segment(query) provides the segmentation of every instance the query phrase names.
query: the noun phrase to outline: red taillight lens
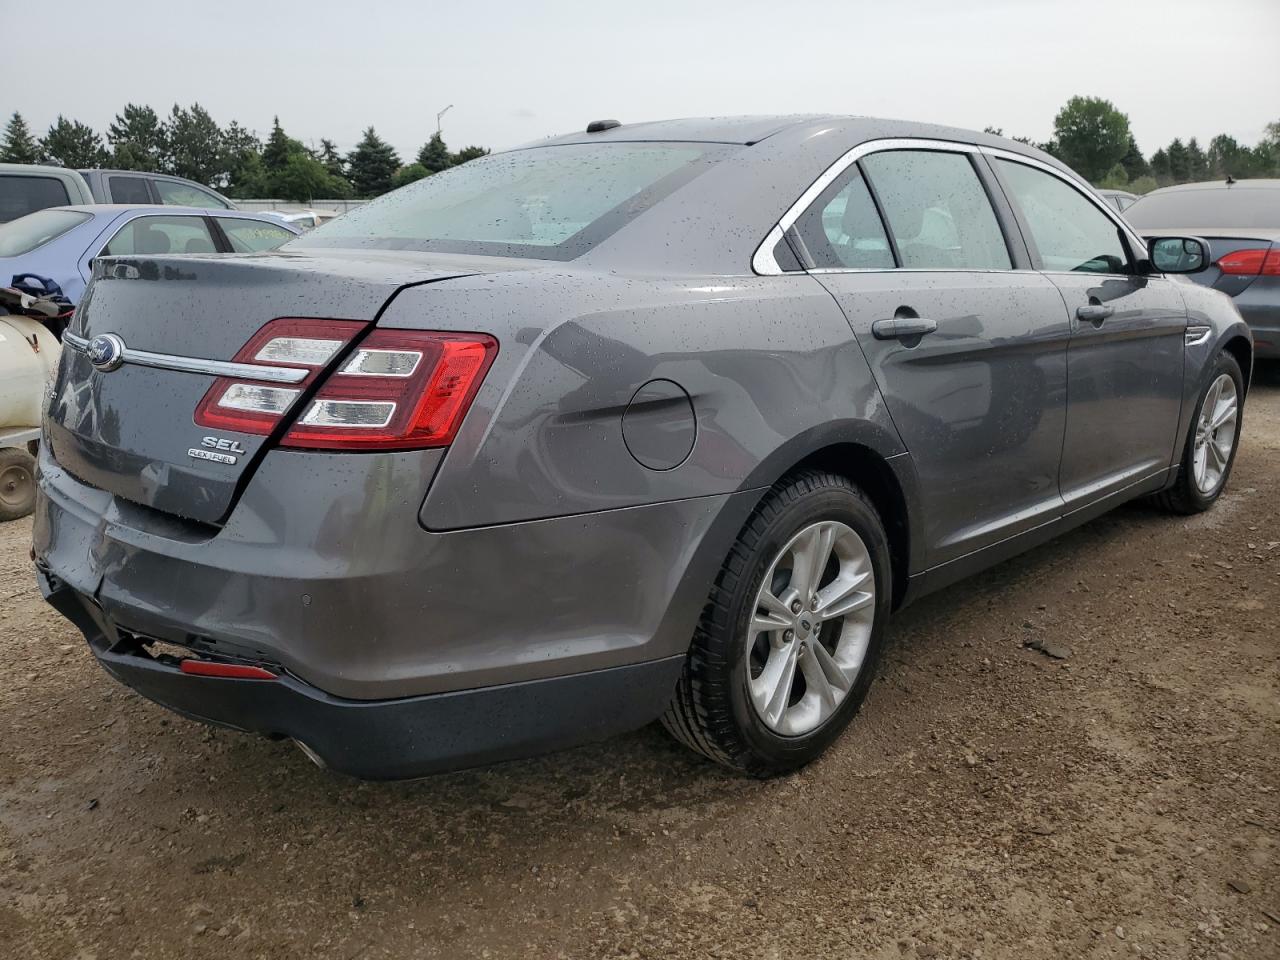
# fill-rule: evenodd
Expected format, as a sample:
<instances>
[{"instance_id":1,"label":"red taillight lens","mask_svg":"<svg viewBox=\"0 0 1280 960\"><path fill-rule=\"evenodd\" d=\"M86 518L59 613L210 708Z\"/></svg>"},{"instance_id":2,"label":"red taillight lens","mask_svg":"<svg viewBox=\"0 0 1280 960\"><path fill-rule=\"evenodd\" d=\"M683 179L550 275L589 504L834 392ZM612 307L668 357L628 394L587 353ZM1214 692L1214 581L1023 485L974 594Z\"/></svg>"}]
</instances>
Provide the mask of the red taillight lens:
<instances>
[{"instance_id":1,"label":"red taillight lens","mask_svg":"<svg viewBox=\"0 0 1280 960\"><path fill-rule=\"evenodd\" d=\"M445 446L451 443L498 349L497 340L487 335L384 329L374 329L328 378L281 441L284 447L355 450L403 450Z\"/></svg>"},{"instance_id":2,"label":"red taillight lens","mask_svg":"<svg viewBox=\"0 0 1280 960\"><path fill-rule=\"evenodd\" d=\"M1217 265L1224 274L1252 276L1264 275L1269 276L1280 276L1280 248L1273 247L1237 250L1225 255L1218 260Z\"/></svg>"},{"instance_id":3,"label":"red taillight lens","mask_svg":"<svg viewBox=\"0 0 1280 960\"><path fill-rule=\"evenodd\" d=\"M238 363L261 366L296 368L306 373L305 377L294 383L265 382L246 377L216 379L195 410L195 423L201 426L259 435L270 434L302 393L336 354L368 325L360 321L282 318L265 324L232 359Z\"/></svg>"}]
</instances>

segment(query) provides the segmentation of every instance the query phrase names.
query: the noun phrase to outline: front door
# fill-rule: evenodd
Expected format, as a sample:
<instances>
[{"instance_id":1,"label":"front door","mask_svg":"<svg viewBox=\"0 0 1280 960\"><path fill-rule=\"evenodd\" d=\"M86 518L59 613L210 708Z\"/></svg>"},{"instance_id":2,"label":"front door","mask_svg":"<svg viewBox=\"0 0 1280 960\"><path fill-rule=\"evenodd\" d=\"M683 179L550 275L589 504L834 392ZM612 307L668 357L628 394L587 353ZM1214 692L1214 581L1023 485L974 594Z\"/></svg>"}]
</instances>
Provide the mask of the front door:
<instances>
[{"instance_id":1,"label":"front door","mask_svg":"<svg viewBox=\"0 0 1280 960\"><path fill-rule=\"evenodd\" d=\"M1031 270L1018 270L970 152L958 145L955 149L898 149L871 153L837 179L794 224L816 276L840 303L874 372L890 414L914 461L922 491L928 566L936 566L1055 519L1063 512L1057 482L1066 408L1066 354L1070 328L1059 291L1047 278Z\"/></svg>"},{"instance_id":2,"label":"front door","mask_svg":"<svg viewBox=\"0 0 1280 960\"><path fill-rule=\"evenodd\" d=\"M1069 402L1059 485L1069 510L1163 474L1175 458L1183 385L1183 362L1186 310L1176 283L1159 275L1139 275L1131 246L1118 224L1083 192L1054 174L1011 159L997 158L992 162L1021 218L1033 258L1062 293L1073 327L1067 358Z\"/></svg>"}]
</instances>

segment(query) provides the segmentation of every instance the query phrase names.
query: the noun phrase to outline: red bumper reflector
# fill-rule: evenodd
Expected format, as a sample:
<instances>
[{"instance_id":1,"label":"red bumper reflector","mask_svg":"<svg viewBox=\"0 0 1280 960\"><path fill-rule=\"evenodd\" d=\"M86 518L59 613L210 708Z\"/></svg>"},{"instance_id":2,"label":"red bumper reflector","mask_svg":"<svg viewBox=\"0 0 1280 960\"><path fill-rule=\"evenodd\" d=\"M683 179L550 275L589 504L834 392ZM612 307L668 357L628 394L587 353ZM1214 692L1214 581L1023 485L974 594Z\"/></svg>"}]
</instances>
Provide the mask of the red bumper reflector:
<instances>
[{"instance_id":1,"label":"red bumper reflector","mask_svg":"<svg viewBox=\"0 0 1280 960\"><path fill-rule=\"evenodd\" d=\"M180 662L180 669L184 674L234 679L271 680L277 679L277 675L265 669L254 666L193 659L185 659Z\"/></svg>"}]
</instances>

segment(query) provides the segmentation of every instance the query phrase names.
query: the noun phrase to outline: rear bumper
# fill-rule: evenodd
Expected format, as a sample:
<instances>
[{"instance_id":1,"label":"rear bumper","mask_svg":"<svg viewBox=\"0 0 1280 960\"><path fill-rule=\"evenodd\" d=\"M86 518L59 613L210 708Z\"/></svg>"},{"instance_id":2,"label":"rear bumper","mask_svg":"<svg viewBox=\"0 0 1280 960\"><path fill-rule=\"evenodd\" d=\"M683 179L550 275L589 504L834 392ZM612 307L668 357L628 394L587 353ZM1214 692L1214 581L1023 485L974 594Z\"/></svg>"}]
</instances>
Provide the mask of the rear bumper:
<instances>
[{"instance_id":1,"label":"rear bumper","mask_svg":"<svg viewBox=\"0 0 1280 960\"><path fill-rule=\"evenodd\" d=\"M43 571L38 578L46 599L83 632L95 657L111 676L155 702L191 718L239 730L295 739L328 768L365 779L402 779L537 754L615 735L645 725L661 713L671 695L685 660L681 656L573 675L441 694L373 701L336 698L284 672L275 680L228 679L184 674L172 658L152 658L92 600Z\"/></svg>"}]
</instances>

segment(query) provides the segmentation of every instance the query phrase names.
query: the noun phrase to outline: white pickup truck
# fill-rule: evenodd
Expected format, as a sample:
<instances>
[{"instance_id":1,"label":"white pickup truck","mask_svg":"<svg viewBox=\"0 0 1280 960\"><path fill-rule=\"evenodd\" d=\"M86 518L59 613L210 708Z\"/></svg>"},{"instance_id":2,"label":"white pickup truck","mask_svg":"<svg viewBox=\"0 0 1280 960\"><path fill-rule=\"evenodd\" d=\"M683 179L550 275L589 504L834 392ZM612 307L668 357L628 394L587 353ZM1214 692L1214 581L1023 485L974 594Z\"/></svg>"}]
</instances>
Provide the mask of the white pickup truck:
<instances>
[{"instance_id":1,"label":"white pickup truck","mask_svg":"<svg viewBox=\"0 0 1280 960\"><path fill-rule=\"evenodd\" d=\"M0 522L20 518L32 512L35 499L35 453L40 434L39 425L43 398L60 356L61 347L54 335L38 320L15 314L0 314Z\"/></svg>"}]
</instances>

